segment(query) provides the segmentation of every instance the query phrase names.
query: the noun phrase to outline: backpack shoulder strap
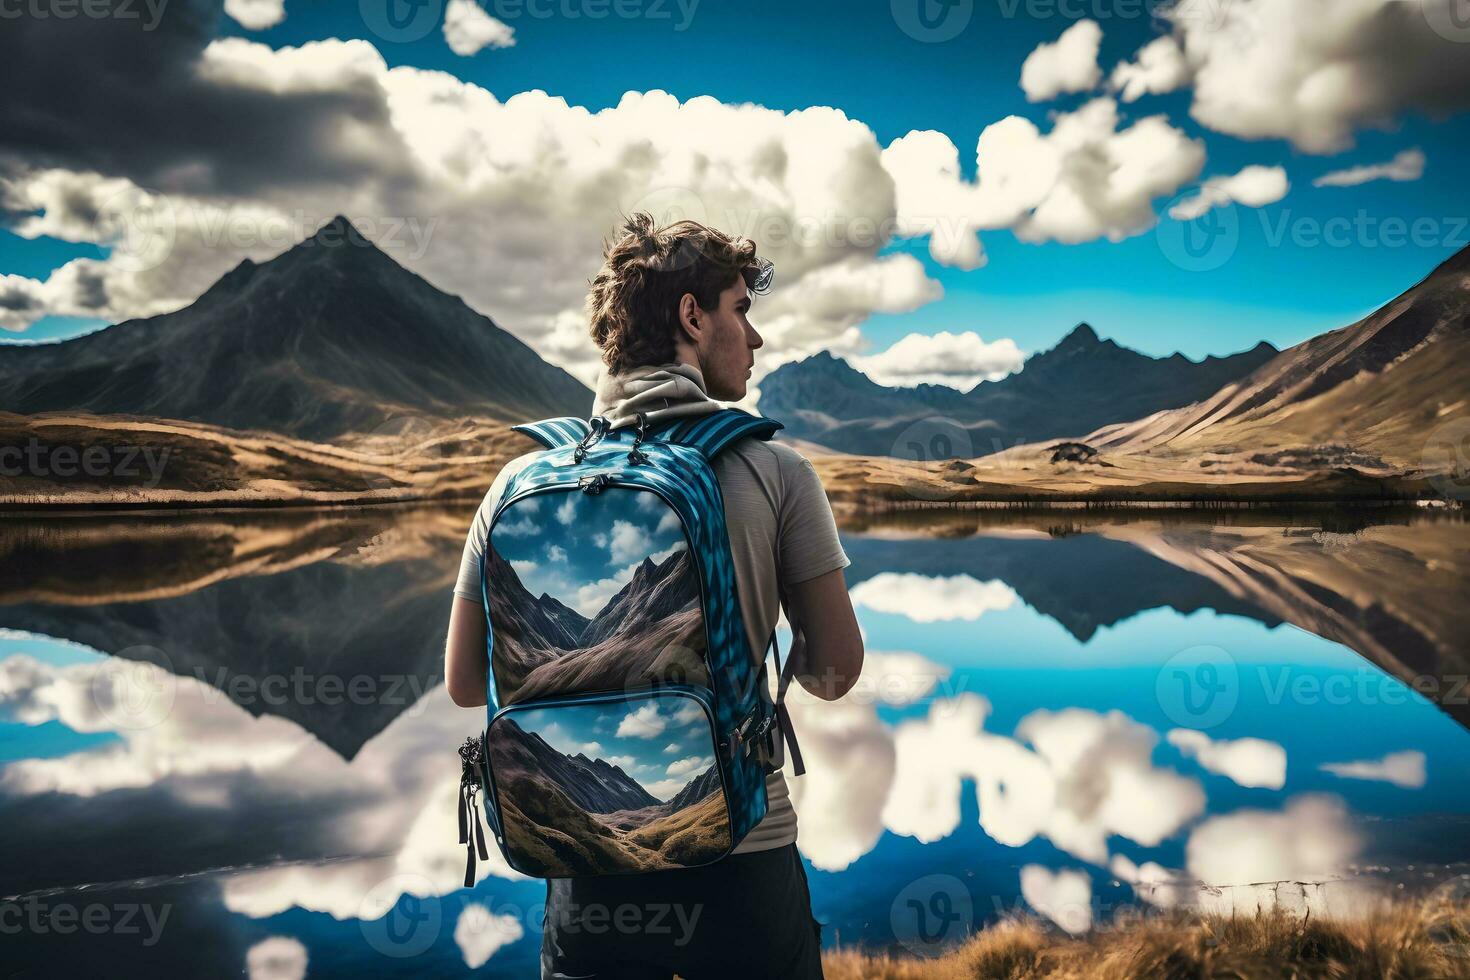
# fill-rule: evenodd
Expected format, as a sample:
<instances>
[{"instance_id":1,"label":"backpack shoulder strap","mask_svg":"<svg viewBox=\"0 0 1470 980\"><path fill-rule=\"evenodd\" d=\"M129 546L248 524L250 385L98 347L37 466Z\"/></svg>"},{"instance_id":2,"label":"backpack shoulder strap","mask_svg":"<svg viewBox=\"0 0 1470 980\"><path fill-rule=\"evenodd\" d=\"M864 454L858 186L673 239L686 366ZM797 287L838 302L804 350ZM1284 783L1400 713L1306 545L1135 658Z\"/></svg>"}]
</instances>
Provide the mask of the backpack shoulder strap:
<instances>
[{"instance_id":1,"label":"backpack shoulder strap","mask_svg":"<svg viewBox=\"0 0 1470 980\"><path fill-rule=\"evenodd\" d=\"M677 423L662 435L663 441L697 448L708 460L713 460L722 452L741 438L752 437L767 440L785 426L776 420L751 414L738 409L728 408Z\"/></svg>"},{"instance_id":2,"label":"backpack shoulder strap","mask_svg":"<svg viewBox=\"0 0 1470 980\"><path fill-rule=\"evenodd\" d=\"M512 426L512 430L527 435L549 450L577 444L587 437L592 431L591 423L587 420L575 417L559 417Z\"/></svg>"}]
</instances>

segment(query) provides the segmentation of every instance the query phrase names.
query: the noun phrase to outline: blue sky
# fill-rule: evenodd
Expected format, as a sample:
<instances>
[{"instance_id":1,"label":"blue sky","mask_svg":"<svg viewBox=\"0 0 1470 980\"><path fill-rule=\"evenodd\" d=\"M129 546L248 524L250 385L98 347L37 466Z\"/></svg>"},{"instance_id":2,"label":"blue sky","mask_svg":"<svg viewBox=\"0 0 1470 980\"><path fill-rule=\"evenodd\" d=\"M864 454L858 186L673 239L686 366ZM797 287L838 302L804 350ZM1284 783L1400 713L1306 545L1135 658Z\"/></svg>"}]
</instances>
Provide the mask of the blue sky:
<instances>
[{"instance_id":1,"label":"blue sky","mask_svg":"<svg viewBox=\"0 0 1470 980\"><path fill-rule=\"evenodd\" d=\"M930 282L931 299L867 307L845 295L843 317L813 321L792 295L757 306L776 338L772 352L784 358L827 347L850 356L875 356L906 335L975 331L986 344L1010 339L1024 354L1049 347L1081 320L1104 336L1152 354L1227 354L1266 340L1282 348L1353 320L1382 304L1470 241L1470 197L1456 165L1470 144L1463 94L1425 93L1412 74L1439 57L1470 63L1464 43L1435 35L1416 22L1402 44L1391 32L1362 30L1362 44L1383 44L1373 77L1402 73L1407 81L1360 95L1380 110L1346 118L1343 138L1331 150L1312 142L1313 121L1300 114L1272 135L1248 132L1277 124L1239 123L1256 105L1226 106L1207 126L1192 115L1201 81L1118 105L1120 130L1158 114L1186 140L1201 141L1206 159L1198 174L1150 202L1159 226L1079 242L1023 241L1012 226L980 231L987 264L966 269L935 261L925 236L898 237L881 245L873 259L912 255ZM531 6L563 12L539 17L506 0L482 5L514 32L514 45L457 55L435 27L408 41L387 39L362 16L373 4L285 3L281 22L255 31L219 15L217 33L279 51L330 37L370 42L387 65L447 72L504 100L537 88L593 112L617 106L626 92L667 91L683 102L701 96L788 113L814 106L831 106L869 127L880 148L917 129L943 133L958 150L961 178L976 180L975 142L986 127L1015 114L1049 133L1055 117L1111 94L1106 78L1146 44L1170 32L1203 43L1226 33L1193 33L1148 11L1158 3L979 0L954 6L969 18L953 38L933 43L904 31L905 3L750 3L626 1L642 17L588 17L588 0L558 0ZM551 359L578 372L586 363L553 324L575 307L576 285L594 269L570 270L556 304L522 301L526 281L474 289L477 277L440 254L412 267L500 320ZM1234 203L1199 220L1233 222L1228 253L1197 269L1182 267L1169 243L1181 224L1166 211L1210 177L1235 175L1248 166L1282 168L1291 189L1260 208ZM1032 103L1019 82L1028 56L1086 18L1100 26L1099 83ZM105 257L106 245L0 230L0 272L41 281L72 259ZM1422 177L1315 188L1312 181L1330 172L1384 163L1411 149L1423 152ZM109 319L52 314L6 339L51 340L101 325ZM537 243L517 240L514 209L484 212L508 250L534 254ZM365 187L344 177L341 187L313 199L350 211ZM901 383L920 369L879 359L870 364L876 376ZM443 231L460 251L474 247L484 229ZM799 263L787 262L784 278L791 289L810 294ZM1311 59L1309 26L1298 26L1301 65ZM1278 7L1278 0L1247 0L1244 9ZM237 200L281 201L268 189ZM1370 8L1383 0L1349 0L1345 6ZM1281 89L1279 100L1290 101L1304 90ZM232 265L222 255L198 268ZM190 292L175 282L171 298Z\"/></svg>"},{"instance_id":2,"label":"blue sky","mask_svg":"<svg viewBox=\"0 0 1470 980\"><path fill-rule=\"evenodd\" d=\"M676 514L651 492L594 494L572 493L544 494L525 498L510 506L501 516L491 535L497 552L514 567L524 586L534 595L549 594L591 620L630 579L645 558L661 563L672 553L685 547L684 535Z\"/></svg>"},{"instance_id":3,"label":"blue sky","mask_svg":"<svg viewBox=\"0 0 1470 980\"><path fill-rule=\"evenodd\" d=\"M565 755L582 754L620 767L656 798L666 801L713 764L711 736L704 712L693 700L676 694L614 704L574 705L518 712L514 718L523 730L541 735L550 744Z\"/></svg>"}]
</instances>

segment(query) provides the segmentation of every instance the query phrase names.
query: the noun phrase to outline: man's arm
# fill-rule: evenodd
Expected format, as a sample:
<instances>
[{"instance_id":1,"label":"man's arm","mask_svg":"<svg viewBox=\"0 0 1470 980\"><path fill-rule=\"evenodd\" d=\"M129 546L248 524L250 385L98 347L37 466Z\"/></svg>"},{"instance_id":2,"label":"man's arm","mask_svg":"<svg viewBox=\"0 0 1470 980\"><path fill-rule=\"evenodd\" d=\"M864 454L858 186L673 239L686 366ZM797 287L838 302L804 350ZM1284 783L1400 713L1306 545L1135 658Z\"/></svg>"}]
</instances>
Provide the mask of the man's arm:
<instances>
[{"instance_id":1,"label":"man's arm","mask_svg":"<svg viewBox=\"0 0 1470 980\"><path fill-rule=\"evenodd\" d=\"M445 657L445 680L448 693L455 704L461 707L478 707L486 705L488 666L486 651L486 623L481 603L456 595L453 599L449 623Z\"/></svg>"},{"instance_id":2,"label":"man's arm","mask_svg":"<svg viewBox=\"0 0 1470 980\"><path fill-rule=\"evenodd\" d=\"M481 561L494 505L501 497L508 480L533 459L534 455L523 455L507 463L496 477L477 511L466 538L451 609L445 653L445 684L451 699L461 707L485 706L488 672L486 619L481 596Z\"/></svg>"},{"instance_id":3,"label":"man's arm","mask_svg":"<svg viewBox=\"0 0 1470 980\"><path fill-rule=\"evenodd\" d=\"M804 689L816 697L831 701L841 698L853 687L861 674L864 658L864 645L848 593L842 568L838 568L814 578L791 586L786 597L786 611L793 633L791 655L796 678Z\"/></svg>"}]
</instances>

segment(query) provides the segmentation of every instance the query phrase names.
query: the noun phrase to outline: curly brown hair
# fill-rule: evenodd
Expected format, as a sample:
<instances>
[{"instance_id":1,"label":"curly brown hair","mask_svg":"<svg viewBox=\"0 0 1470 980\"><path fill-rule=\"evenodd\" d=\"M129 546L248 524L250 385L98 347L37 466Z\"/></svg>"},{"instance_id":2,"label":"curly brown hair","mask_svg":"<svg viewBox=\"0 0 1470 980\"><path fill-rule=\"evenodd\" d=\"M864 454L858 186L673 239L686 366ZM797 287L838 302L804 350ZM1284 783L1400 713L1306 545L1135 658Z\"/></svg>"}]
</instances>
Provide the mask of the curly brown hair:
<instances>
[{"instance_id":1,"label":"curly brown hair","mask_svg":"<svg viewBox=\"0 0 1470 980\"><path fill-rule=\"evenodd\" d=\"M651 214L640 212L628 217L616 239L605 243L603 267L591 281L586 304L591 335L609 369L617 373L639 365L668 363L675 358L679 300L690 293L702 310L716 309L721 292L743 277L748 288L757 293L768 292L774 269L768 260L758 257L754 240L730 236L692 220L684 220L659 228Z\"/></svg>"}]
</instances>

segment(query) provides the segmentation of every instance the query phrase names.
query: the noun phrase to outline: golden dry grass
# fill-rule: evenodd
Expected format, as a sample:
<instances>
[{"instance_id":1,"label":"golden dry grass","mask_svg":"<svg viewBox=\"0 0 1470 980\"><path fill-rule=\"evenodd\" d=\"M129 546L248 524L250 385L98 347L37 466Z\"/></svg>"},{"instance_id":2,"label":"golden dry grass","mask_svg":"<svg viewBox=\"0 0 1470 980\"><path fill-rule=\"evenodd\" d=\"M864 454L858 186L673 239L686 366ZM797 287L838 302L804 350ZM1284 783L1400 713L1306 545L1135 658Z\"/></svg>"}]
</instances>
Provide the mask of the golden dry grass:
<instances>
[{"instance_id":1,"label":"golden dry grass","mask_svg":"<svg viewBox=\"0 0 1470 980\"><path fill-rule=\"evenodd\" d=\"M1378 915L1359 921L1333 921L1276 911L1241 917L1181 913L1140 918L1080 939L1060 939L1034 921L1008 921L982 931L949 953L932 959L867 954L857 950L835 950L823 956L826 980L1107 980L1221 978L1331 978L1335 980L1428 980L1432 978L1470 978L1470 905L1426 901L1386 904Z\"/></svg>"}]
</instances>

